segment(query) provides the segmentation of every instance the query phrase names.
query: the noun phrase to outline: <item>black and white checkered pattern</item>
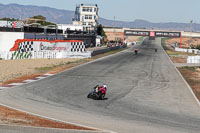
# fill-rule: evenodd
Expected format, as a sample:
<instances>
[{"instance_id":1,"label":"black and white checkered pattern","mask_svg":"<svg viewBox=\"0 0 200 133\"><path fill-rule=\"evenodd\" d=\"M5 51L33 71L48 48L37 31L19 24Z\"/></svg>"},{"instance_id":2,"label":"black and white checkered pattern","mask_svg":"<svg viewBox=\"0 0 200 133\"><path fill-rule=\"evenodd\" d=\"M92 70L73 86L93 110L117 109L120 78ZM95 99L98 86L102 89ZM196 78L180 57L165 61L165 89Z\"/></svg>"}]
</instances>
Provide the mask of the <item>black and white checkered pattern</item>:
<instances>
[{"instance_id":1,"label":"black and white checkered pattern","mask_svg":"<svg viewBox=\"0 0 200 133\"><path fill-rule=\"evenodd\" d=\"M72 49L71 47L71 52L84 52L85 50L85 45L83 43L79 42L76 42L72 43L74 42L71 43Z\"/></svg>"},{"instance_id":2,"label":"black and white checkered pattern","mask_svg":"<svg viewBox=\"0 0 200 133\"><path fill-rule=\"evenodd\" d=\"M26 42L23 42L19 44L19 46L18 51L21 52L28 52L33 51L33 42L28 42L30 41Z\"/></svg>"}]
</instances>

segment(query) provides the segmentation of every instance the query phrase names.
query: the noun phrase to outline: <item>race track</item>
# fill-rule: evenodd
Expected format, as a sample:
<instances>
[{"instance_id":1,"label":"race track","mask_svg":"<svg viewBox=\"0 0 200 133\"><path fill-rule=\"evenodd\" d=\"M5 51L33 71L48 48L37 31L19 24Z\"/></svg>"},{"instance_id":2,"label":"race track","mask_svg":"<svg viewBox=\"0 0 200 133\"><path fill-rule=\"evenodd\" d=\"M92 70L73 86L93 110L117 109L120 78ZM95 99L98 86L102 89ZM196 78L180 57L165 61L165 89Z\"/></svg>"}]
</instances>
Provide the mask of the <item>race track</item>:
<instances>
[{"instance_id":1,"label":"race track","mask_svg":"<svg viewBox=\"0 0 200 133\"><path fill-rule=\"evenodd\" d=\"M139 54L135 55L132 48L121 52L75 68L36 82L13 88L6 90L0 91L0 103L16 108L40 115L60 120L98 128L121 133L190 133L200 133L200 108L186 85L168 58L161 46L161 40L159 38L154 41L147 40L141 45L136 46L139 50ZM98 100L87 99L87 95L96 84L102 84L104 83L108 85L108 92L106 96L107 100ZM158 52L154 52L154 48L158 48Z\"/></svg>"}]
</instances>

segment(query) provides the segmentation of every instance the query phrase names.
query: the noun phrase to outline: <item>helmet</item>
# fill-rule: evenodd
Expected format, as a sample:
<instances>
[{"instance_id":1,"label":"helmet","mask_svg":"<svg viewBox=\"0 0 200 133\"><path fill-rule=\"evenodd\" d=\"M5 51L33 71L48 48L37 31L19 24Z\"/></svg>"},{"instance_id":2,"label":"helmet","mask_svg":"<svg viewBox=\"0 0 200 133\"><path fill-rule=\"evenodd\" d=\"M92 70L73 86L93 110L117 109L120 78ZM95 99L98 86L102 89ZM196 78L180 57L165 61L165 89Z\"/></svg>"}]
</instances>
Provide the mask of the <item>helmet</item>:
<instances>
[{"instance_id":1,"label":"helmet","mask_svg":"<svg viewBox=\"0 0 200 133\"><path fill-rule=\"evenodd\" d=\"M107 89L107 85L104 84L103 87Z\"/></svg>"}]
</instances>

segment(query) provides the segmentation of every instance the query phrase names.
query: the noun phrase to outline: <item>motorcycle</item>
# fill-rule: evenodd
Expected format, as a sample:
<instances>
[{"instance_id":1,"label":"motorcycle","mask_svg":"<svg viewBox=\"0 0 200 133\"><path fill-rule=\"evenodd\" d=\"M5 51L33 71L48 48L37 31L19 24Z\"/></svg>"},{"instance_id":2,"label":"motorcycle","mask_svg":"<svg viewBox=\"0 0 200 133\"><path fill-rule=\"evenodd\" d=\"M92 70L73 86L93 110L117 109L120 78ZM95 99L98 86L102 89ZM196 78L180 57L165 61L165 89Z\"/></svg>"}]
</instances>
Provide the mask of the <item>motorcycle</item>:
<instances>
[{"instance_id":1,"label":"motorcycle","mask_svg":"<svg viewBox=\"0 0 200 133\"><path fill-rule=\"evenodd\" d=\"M96 92L96 89L94 89L88 94L87 98L90 98L96 100L104 100L105 98L106 93L106 89L102 87L98 89L98 92Z\"/></svg>"},{"instance_id":2,"label":"motorcycle","mask_svg":"<svg viewBox=\"0 0 200 133\"><path fill-rule=\"evenodd\" d=\"M138 49L134 49L135 55L137 55L138 51Z\"/></svg>"}]
</instances>

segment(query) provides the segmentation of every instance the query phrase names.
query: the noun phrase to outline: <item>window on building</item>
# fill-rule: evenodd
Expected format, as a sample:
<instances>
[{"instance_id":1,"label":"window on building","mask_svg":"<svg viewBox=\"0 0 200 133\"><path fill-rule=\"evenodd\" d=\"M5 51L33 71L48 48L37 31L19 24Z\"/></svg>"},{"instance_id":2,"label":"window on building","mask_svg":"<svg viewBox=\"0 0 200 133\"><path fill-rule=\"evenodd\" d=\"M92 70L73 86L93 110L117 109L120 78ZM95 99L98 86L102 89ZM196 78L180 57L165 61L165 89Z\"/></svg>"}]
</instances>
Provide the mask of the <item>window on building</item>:
<instances>
[{"instance_id":1,"label":"window on building","mask_svg":"<svg viewBox=\"0 0 200 133\"><path fill-rule=\"evenodd\" d=\"M89 15L85 15L85 19L89 19Z\"/></svg>"},{"instance_id":2,"label":"window on building","mask_svg":"<svg viewBox=\"0 0 200 133\"><path fill-rule=\"evenodd\" d=\"M92 19L92 15L89 15L89 19Z\"/></svg>"},{"instance_id":3,"label":"window on building","mask_svg":"<svg viewBox=\"0 0 200 133\"><path fill-rule=\"evenodd\" d=\"M82 10L83 12L87 11L87 10L84 6Z\"/></svg>"},{"instance_id":4,"label":"window on building","mask_svg":"<svg viewBox=\"0 0 200 133\"><path fill-rule=\"evenodd\" d=\"M86 22L83 22L83 25L86 25Z\"/></svg>"},{"instance_id":5,"label":"window on building","mask_svg":"<svg viewBox=\"0 0 200 133\"><path fill-rule=\"evenodd\" d=\"M96 12L96 8L94 8L94 12Z\"/></svg>"},{"instance_id":6,"label":"window on building","mask_svg":"<svg viewBox=\"0 0 200 133\"><path fill-rule=\"evenodd\" d=\"M88 7L83 7L82 11L85 12L92 12L92 8Z\"/></svg>"}]
</instances>

